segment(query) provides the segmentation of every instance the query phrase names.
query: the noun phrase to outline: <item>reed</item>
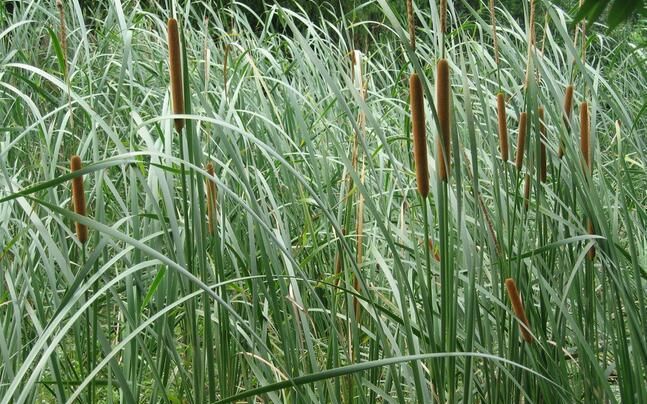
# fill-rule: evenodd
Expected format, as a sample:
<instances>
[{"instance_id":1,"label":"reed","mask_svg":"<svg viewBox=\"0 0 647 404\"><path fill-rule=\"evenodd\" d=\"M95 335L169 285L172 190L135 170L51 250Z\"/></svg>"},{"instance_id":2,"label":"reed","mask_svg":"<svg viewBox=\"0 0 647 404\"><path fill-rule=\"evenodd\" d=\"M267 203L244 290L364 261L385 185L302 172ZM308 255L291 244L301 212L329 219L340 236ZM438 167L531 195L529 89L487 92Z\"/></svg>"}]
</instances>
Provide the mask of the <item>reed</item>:
<instances>
[{"instance_id":1,"label":"reed","mask_svg":"<svg viewBox=\"0 0 647 404\"><path fill-rule=\"evenodd\" d=\"M207 217L208 231L213 236L216 222L217 198L217 191L216 184L209 178L205 180L206 191L207 205ZM206 170L210 177L215 177L215 173L214 168L212 163L208 163L206 166Z\"/></svg>"},{"instance_id":2,"label":"reed","mask_svg":"<svg viewBox=\"0 0 647 404\"><path fill-rule=\"evenodd\" d=\"M522 171L521 170L523 166L523 161L525 145L526 136L527 120L527 112L521 112L519 120L518 134L518 138L515 164L518 171Z\"/></svg>"},{"instance_id":3,"label":"reed","mask_svg":"<svg viewBox=\"0 0 647 404\"><path fill-rule=\"evenodd\" d=\"M523 338L527 343L533 343L533 338L529 331L529 324L515 281L511 278L505 279L505 283L509 298L515 314L521 323L519 327Z\"/></svg>"},{"instance_id":4,"label":"reed","mask_svg":"<svg viewBox=\"0 0 647 404\"><path fill-rule=\"evenodd\" d=\"M417 186L418 191L423 198L427 198L429 191L429 181L425 118L423 89L421 81L419 77L416 73L412 73L410 77L410 101L413 137L413 148L416 174Z\"/></svg>"},{"instance_id":5,"label":"reed","mask_svg":"<svg viewBox=\"0 0 647 404\"><path fill-rule=\"evenodd\" d=\"M540 156L539 160L540 172L540 182L546 182L547 176L547 166L546 143L546 132L544 107L540 106L538 109L538 116L540 123Z\"/></svg>"},{"instance_id":6,"label":"reed","mask_svg":"<svg viewBox=\"0 0 647 404\"><path fill-rule=\"evenodd\" d=\"M506 111L505 100L505 96L503 92L499 92L497 95L497 107L498 127L498 131L500 151L501 159L505 162L509 161L508 139L507 128Z\"/></svg>"},{"instance_id":7,"label":"reed","mask_svg":"<svg viewBox=\"0 0 647 404\"><path fill-rule=\"evenodd\" d=\"M86 216L86 208L84 188L83 180L83 176L81 175L72 179L72 195L73 205L75 213L82 216ZM86 244L88 237L88 233L87 226L76 221L76 231L78 240L82 244ZM82 163L81 158L77 155L73 155L70 160L70 169L72 173L82 169Z\"/></svg>"},{"instance_id":8,"label":"reed","mask_svg":"<svg viewBox=\"0 0 647 404\"><path fill-rule=\"evenodd\" d=\"M573 94L574 89L573 85L566 86L563 108L563 113L564 113L563 117L564 123L568 133L570 133L571 127L570 122L572 110ZM562 158L564 154L564 144L560 141L558 152L558 158Z\"/></svg>"},{"instance_id":9,"label":"reed","mask_svg":"<svg viewBox=\"0 0 647 404\"><path fill-rule=\"evenodd\" d=\"M177 115L184 115L184 100L183 87L182 66L180 45L177 19L171 18L168 22L167 30L168 34L169 60L169 69L171 85L171 93L173 113ZM179 132L184 128L184 118L175 118L174 122L176 130Z\"/></svg>"},{"instance_id":10,"label":"reed","mask_svg":"<svg viewBox=\"0 0 647 404\"><path fill-rule=\"evenodd\" d=\"M446 59L440 59L437 65L436 103L440 132L436 142L438 150L438 156L437 160L438 164L437 170L438 170L440 181L447 182L450 168L450 150L450 115L449 104L450 100L449 75L449 65Z\"/></svg>"}]
</instances>

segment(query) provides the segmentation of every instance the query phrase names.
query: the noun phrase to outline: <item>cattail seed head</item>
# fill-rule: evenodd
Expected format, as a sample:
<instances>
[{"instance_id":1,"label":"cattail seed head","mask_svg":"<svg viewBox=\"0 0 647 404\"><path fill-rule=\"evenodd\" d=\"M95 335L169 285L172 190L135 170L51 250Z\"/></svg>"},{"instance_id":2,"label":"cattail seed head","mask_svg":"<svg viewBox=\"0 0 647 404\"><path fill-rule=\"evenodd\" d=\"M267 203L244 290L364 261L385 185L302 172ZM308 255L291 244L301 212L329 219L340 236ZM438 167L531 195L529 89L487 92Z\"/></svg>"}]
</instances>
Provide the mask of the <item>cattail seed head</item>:
<instances>
[{"instance_id":1,"label":"cattail seed head","mask_svg":"<svg viewBox=\"0 0 647 404\"><path fill-rule=\"evenodd\" d=\"M593 223L591 219L588 219L587 226L587 230L589 235L594 235L595 231ZM595 246L592 246L588 252L587 253L587 258L592 261L595 257L596 252L595 251Z\"/></svg>"},{"instance_id":2,"label":"cattail seed head","mask_svg":"<svg viewBox=\"0 0 647 404\"><path fill-rule=\"evenodd\" d=\"M515 282L513 278L509 278L505 280L506 288L515 314L523 326L520 325L520 329L523 339L528 343L533 343L533 338L528 329L529 325L521 299Z\"/></svg>"},{"instance_id":3,"label":"cattail seed head","mask_svg":"<svg viewBox=\"0 0 647 404\"><path fill-rule=\"evenodd\" d=\"M438 156L438 168L439 177L442 181L447 182L450 166L451 147L450 146L450 111L449 107L450 99L449 72L449 65L446 59L440 59L437 65L436 101L437 113L439 121L440 132L437 138Z\"/></svg>"},{"instance_id":4,"label":"cattail seed head","mask_svg":"<svg viewBox=\"0 0 647 404\"><path fill-rule=\"evenodd\" d=\"M207 210L208 230L209 234L214 234L215 223L216 219L217 197L217 192L216 185L209 177L206 181ZM206 170L210 177L215 177L215 172L212 163L208 163L206 166Z\"/></svg>"},{"instance_id":5,"label":"cattail seed head","mask_svg":"<svg viewBox=\"0 0 647 404\"><path fill-rule=\"evenodd\" d=\"M518 139L515 164L518 171L521 171L523 165L523 161L525 145L526 136L527 120L527 112L521 112L519 120Z\"/></svg>"},{"instance_id":6,"label":"cattail seed head","mask_svg":"<svg viewBox=\"0 0 647 404\"><path fill-rule=\"evenodd\" d=\"M79 176L72 179L72 199L75 213L82 216L86 216L86 209L84 189L83 176ZM77 237L80 243L83 244L88 240L88 233L87 226L83 224L76 222L76 229ZM78 155L73 155L70 160L70 167L72 174L82 168L82 161Z\"/></svg>"},{"instance_id":7,"label":"cattail seed head","mask_svg":"<svg viewBox=\"0 0 647 404\"><path fill-rule=\"evenodd\" d=\"M524 185L524 209L527 211L529 207L530 194L531 186L531 179L529 174L525 174Z\"/></svg>"},{"instance_id":8,"label":"cattail seed head","mask_svg":"<svg viewBox=\"0 0 647 404\"><path fill-rule=\"evenodd\" d=\"M416 73L410 75L410 100L413 140L413 147L417 185L418 191L423 198L427 198L429 191L429 181L427 151L425 117L423 87L420 79Z\"/></svg>"},{"instance_id":9,"label":"cattail seed head","mask_svg":"<svg viewBox=\"0 0 647 404\"><path fill-rule=\"evenodd\" d=\"M591 168L590 151L590 123L589 116L588 103L583 101L580 105L580 143L582 155L584 159L586 171L587 169L590 173Z\"/></svg>"},{"instance_id":10,"label":"cattail seed head","mask_svg":"<svg viewBox=\"0 0 647 404\"><path fill-rule=\"evenodd\" d=\"M177 19L172 18L168 20L168 38L171 91L173 113L179 115L184 114L184 101L183 86L182 67L179 36ZM174 122L177 131L181 131L184 126L184 119L180 118L176 118Z\"/></svg>"},{"instance_id":11,"label":"cattail seed head","mask_svg":"<svg viewBox=\"0 0 647 404\"><path fill-rule=\"evenodd\" d=\"M509 161L508 141L507 126L506 114L505 97L503 93L499 92L497 95L497 105L498 127L498 131L500 150L501 159L505 162Z\"/></svg>"},{"instance_id":12,"label":"cattail seed head","mask_svg":"<svg viewBox=\"0 0 647 404\"><path fill-rule=\"evenodd\" d=\"M546 130L544 118L544 107L540 106L538 110L538 115L540 123L540 182L546 182L547 174L547 166L546 143Z\"/></svg>"},{"instance_id":13,"label":"cattail seed head","mask_svg":"<svg viewBox=\"0 0 647 404\"><path fill-rule=\"evenodd\" d=\"M564 113L563 117L565 125L567 129L567 132L570 132L571 127L570 122L572 110L573 95L574 87L570 84L566 89L565 93L563 109L564 109L563 113ZM558 157L561 159L564 155L564 151L563 144L560 142L558 153Z\"/></svg>"}]
</instances>

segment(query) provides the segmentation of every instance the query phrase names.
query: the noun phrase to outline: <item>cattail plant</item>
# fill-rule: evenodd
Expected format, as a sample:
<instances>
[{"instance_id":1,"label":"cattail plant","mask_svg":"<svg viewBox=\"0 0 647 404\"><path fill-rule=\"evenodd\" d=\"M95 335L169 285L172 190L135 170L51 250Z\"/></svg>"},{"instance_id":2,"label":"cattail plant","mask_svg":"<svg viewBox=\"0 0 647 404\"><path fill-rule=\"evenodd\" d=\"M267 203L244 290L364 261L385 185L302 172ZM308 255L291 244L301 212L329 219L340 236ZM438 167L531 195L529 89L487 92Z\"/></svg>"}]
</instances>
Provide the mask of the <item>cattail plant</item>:
<instances>
[{"instance_id":1,"label":"cattail plant","mask_svg":"<svg viewBox=\"0 0 647 404\"><path fill-rule=\"evenodd\" d=\"M567 132L570 132L571 127L570 124L571 114L572 110L573 94L574 89L573 85L569 85L566 89L565 94L563 108L564 115L563 117L565 125ZM562 142L560 140L558 152L558 156L561 160L564 154L564 147Z\"/></svg>"},{"instance_id":2,"label":"cattail plant","mask_svg":"<svg viewBox=\"0 0 647 404\"><path fill-rule=\"evenodd\" d=\"M419 77L416 73L412 73L410 77L410 99L413 139L413 148L415 164L417 185L418 191L423 198L427 198L429 191L429 182L427 153L426 132L423 89L421 81Z\"/></svg>"},{"instance_id":3,"label":"cattail plant","mask_svg":"<svg viewBox=\"0 0 647 404\"><path fill-rule=\"evenodd\" d=\"M540 182L546 182L547 174L547 166L546 143L546 130L544 118L544 107L540 106L538 109L538 116L540 123L540 156L539 160L540 172Z\"/></svg>"},{"instance_id":4,"label":"cattail plant","mask_svg":"<svg viewBox=\"0 0 647 404\"><path fill-rule=\"evenodd\" d=\"M450 115L449 104L450 100L449 75L449 65L446 59L440 59L437 65L436 101L437 113L439 121L440 132L437 138L438 158L437 157L439 178L444 182L447 182L450 166Z\"/></svg>"},{"instance_id":5,"label":"cattail plant","mask_svg":"<svg viewBox=\"0 0 647 404\"><path fill-rule=\"evenodd\" d=\"M591 163L590 140L590 120L588 108L588 103L585 101L580 104L580 141L581 151L583 158L585 172L587 176L591 174L592 167ZM595 231L592 220L589 218L587 221L587 230L590 235L595 234ZM587 254L588 259L592 260L595 256L595 248L591 247Z\"/></svg>"},{"instance_id":6,"label":"cattail plant","mask_svg":"<svg viewBox=\"0 0 647 404\"><path fill-rule=\"evenodd\" d=\"M516 316L522 324L519 326L523 339L528 343L533 343L533 338L529 331L529 325L521 299L515 282L512 278L505 279L505 283L510 301Z\"/></svg>"},{"instance_id":7,"label":"cattail plant","mask_svg":"<svg viewBox=\"0 0 647 404\"><path fill-rule=\"evenodd\" d=\"M207 207L207 218L208 230L209 234L213 235L215 227L216 220L217 198L217 192L216 185L209 177L205 182L206 189ZM214 169L213 164L209 162L206 166L206 170L210 177L215 177L215 173Z\"/></svg>"},{"instance_id":8,"label":"cattail plant","mask_svg":"<svg viewBox=\"0 0 647 404\"><path fill-rule=\"evenodd\" d=\"M168 37L169 57L172 105L174 114L179 115L184 114L184 100L183 87L182 66L179 37L178 24L176 19L172 18L168 20ZM176 130L179 132L184 128L184 118L175 118L174 122Z\"/></svg>"},{"instance_id":9,"label":"cattail plant","mask_svg":"<svg viewBox=\"0 0 647 404\"><path fill-rule=\"evenodd\" d=\"M526 134L527 116L527 112L521 112L519 120L518 137L517 147L515 164L518 171L521 171L523 165L523 161L525 145Z\"/></svg>"},{"instance_id":10,"label":"cattail plant","mask_svg":"<svg viewBox=\"0 0 647 404\"><path fill-rule=\"evenodd\" d=\"M499 92L497 95L497 107L498 127L498 131L500 151L501 159L505 162L509 161L508 140L506 114L505 97L503 92Z\"/></svg>"},{"instance_id":11,"label":"cattail plant","mask_svg":"<svg viewBox=\"0 0 647 404\"><path fill-rule=\"evenodd\" d=\"M75 213L82 216L86 216L86 207L84 189L83 178L82 174L72 179L72 195L73 205ZM76 231L78 240L82 244L86 243L88 238L88 233L87 226L76 221ZM81 158L77 155L73 155L70 160L70 169L72 173L76 172L82 168L82 163Z\"/></svg>"}]
</instances>

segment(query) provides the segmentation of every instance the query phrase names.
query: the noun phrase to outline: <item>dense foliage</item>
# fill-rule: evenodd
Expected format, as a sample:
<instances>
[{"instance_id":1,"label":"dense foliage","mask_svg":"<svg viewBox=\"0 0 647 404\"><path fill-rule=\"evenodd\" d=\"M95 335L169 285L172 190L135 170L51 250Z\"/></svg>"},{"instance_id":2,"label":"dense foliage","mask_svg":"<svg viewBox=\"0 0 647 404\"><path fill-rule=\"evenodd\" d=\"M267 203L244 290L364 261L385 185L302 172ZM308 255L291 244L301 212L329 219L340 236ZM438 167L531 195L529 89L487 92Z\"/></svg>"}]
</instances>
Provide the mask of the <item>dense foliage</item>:
<instances>
[{"instance_id":1,"label":"dense foliage","mask_svg":"<svg viewBox=\"0 0 647 404\"><path fill-rule=\"evenodd\" d=\"M441 402L647 402L647 304L647 90L646 51L633 41L644 37L644 26L626 26L609 37L601 27L576 28L568 12L543 1L532 14L529 2L495 1L496 37L486 2L450 2L444 36L437 2L415 2L413 48L404 2L339 3L295 8L220 5L209 1L110 1L100 2L28 0L0 17L0 404L31 402L296 402L368 403ZM425 158L413 155L410 83L415 83L416 129ZM167 29L168 18L177 17L180 36L177 48ZM507 125L509 159L500 152L502 122ZM564 100L570 84L574 87L572 107L564 109ZM437 166L444 143L449 166ZM448 81L436 78L438 66L447 71ZM169 48L181 63L170 67ZM517 132L524 115L527 130ZM447 183L438 175L447 167Z\"/></svg>"}]
</instances>

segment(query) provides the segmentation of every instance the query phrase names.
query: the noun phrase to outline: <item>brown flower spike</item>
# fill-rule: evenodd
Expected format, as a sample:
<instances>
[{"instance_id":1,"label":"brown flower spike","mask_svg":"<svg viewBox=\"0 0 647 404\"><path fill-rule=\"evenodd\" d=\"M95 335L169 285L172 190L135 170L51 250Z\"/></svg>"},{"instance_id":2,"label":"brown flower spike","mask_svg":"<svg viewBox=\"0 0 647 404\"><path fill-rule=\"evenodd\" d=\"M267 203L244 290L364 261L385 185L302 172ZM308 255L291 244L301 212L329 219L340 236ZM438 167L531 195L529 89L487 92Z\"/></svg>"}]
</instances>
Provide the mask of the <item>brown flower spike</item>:
<instances>
[{"instance_id":1,"label":"brown flower spike","mask_svg":"<svg viewBox=\"0 0 647 404\"><path fill-rule=\"evenodd\" d=\"M173 113L179 115L184 114L184 101L183 86L182 67L178 27L177 19L172 18L168 20L168 35L169 57L171 92ZM180 118L176 118L174 122L177 132L181 131L184 126L184 119Z\"/></svg>"},{"instance_id":2,"label":"brown flower spike","mask_svg":"<svg viewBox=\"0 0 647 404\"><path fill-rule=\"evenodd\" d=\"M523 161L525 145L527 121L527 112L521 112L519 120L518 137L517 149L516 154L516 162L515 160L517 170L521 171L523 165Z\"/></svg>"},{"instance_id":3,"label":"brown flower spike","mask_svg":"<svg viewBox=\"0 0 647 404\"><path fill-rule=\"evenodd\" d=\"M439 177L442 181L447 182L450 166L450 158L451 152L450 141L450 115L449 104L450 100L449 77L449 65L446 59L440 59L437 65L436 101L437 113L439 121L440 132L436 142L438 151L438 156L437 160Z\"/></svg>"},{"instance_id":4,"label":"brown flower spike","mask_svg":"<svg viewBox=\"0 0 647 404\"><path fill-rule=\"evenodd\" d=\"M528 329L529 325L521 299L515 282L513 278L509 278L505 280L506 288L515 314L519 320L524 326L520 325L520 329L523 339L528 343L533 343L533 338Z\"/></svg>"},{"instance_id":5,"label":"brown flower spike","mask_svg":"<svg viewBox=\"0 0 647 404\"><path fill-rule=\"evenodd\" d=\"M86 216L86 209L84 189L83 180L83 176L78 176L72 179L72 199L75 213L82 216ZM87 226L76 221L76 231L78 240L82 244L86 243L88 238L88 233ZM70 167L72 174L82 168L82 163L81 158L77 155L73 155L70 160Z\"/></svg>"},{"instance_id":6,"label":"brown flower spike","mask_svg":"<svg viewBox=\"0 0 647 404\"><path fill-rule=\"evenodd\" d=\"M504 93L500 92L497 95L497 107L498 127L498 131L500 151L501 159L505 162L509 161L508 140L506 114L505 98Z\"/></svg>"},{"instance_id":7,"label":"brown flower spike","mask_svg":"<svg viewBox=\"0 0 647 404\"><path fill-rule=\"evenodd\" d=\"M423 198L427 198L429 191L429 180L426 135L423 88L419 76L414 72L410 77L410 101L413 137L413 147L417 185L418 191Z\"/></svg>"},{"instance_id":8,"label":"brown flower spike","mask_svg":"<svg viewBox=\"0 0 647 404\"><path fill-rule=\"evenodd\" d=\"M573 94L574 89L572 85L569 85L566 89L565 94L563 110L564 108L564 115L563 119L568 132L570 132L570 122L572 110ZM561 160L564 154L564 148L562 142L560 142L558 152L558 156Z\"/></svg>"}]
</instances>

